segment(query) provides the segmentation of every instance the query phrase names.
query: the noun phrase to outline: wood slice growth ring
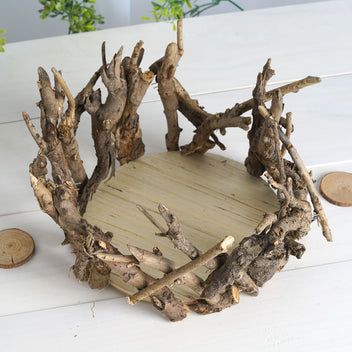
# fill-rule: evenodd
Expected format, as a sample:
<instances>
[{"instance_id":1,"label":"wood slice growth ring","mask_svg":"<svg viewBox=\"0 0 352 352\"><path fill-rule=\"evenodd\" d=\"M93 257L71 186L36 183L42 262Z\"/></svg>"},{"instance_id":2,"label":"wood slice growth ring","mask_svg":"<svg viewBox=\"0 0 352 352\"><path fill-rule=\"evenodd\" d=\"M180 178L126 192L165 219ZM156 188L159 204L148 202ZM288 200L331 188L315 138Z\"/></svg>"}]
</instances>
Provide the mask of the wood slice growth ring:
<instances>
[{"instance_id":1,"label":"wood slice growth ring","mask_svg":"<svg viewBox=\"0 0 352 352\"><path fill-rule=\"evenodd\" d=\"M34 253L34 249L35 247L33 239L29 234L19 229L14 228L0 231L0 268L8 269L20 266L27 262L31 258Z\"/></svg>"},{"instance_id":2,"label":"wood slice growth ring","mask_svg":"<svg viewBox=\"0 0 352 352\"><path fill-rule=\"evenodd\" d=\"M345 172L333 172L325 175L321 181L320 186L320 190L323 196L330 202L336 205L341 206L347 207L352 206L352 174Z\"/></svg>"},{"instance_id":3,"label":"wood slice growth ring","mask_svg":"<svg viewBox=\"0 0 352 352\"><path fill-rule=\"evenodd\" d=\"M176 69L183 54L182 19L177 22L177 41L167 46L164 56L156 61L144 73L140 67L144 52L142 40L136 44L131 56L122 57L122 46L108 63L104 42L102 46L102 64L80 92L74 97L60 72L53 67L54 83L43 68L38 68L40 100L38 104L40 115L40 134L27 113L23 113L24 120L39 149L38 155L29 166L31 184L40 206L64 231L65 237L63 244L70 244L76 256L73 270L77 279L88 282L91 288L102 288L110 284L130 294L129 303L134 304L147 299L172 322L184 319L190 310L202 314L218 312L239 302L240 294L257 295L260 288L285 266L291 255L300 258L306 249L299 240L308 234L312 221L318 220L324 236L328 241L332 240L331 232L314 183L291 139L293 129L291 112L284 113L283 96L321 81L318 77L310 76L268 91L265 86L274 74L270 58L258 75L252 97L219 113L209 113L194 100L175 77ZM145 149L137 111L148 88L155 77L167 124L166 146L169 153L142 158ZM219 166L219 157L203 154L215 147L226 149L220 139L228 128L238 128L248 131L249 149L245 163L246 175L243 167L229 160ZM98 162L92 174L87 175L79 150L76 134L80 120L85 112L90 116L92 136ZM180 113L195 127L193 139L187 144L179 146L181 130L179 126ZM201 162L205 168L210 159L215 166L193 177ZM103 101L101 90L94 87L100 78L108 96ZM51 167L51 178L48 174L47 162ZM116 160L121 166L116 173ZM125 185L132 185L126 193ZM142 177L137 173L144 168ZM158 238L150 234L157 231Z\"/></svg>"}]
</instances>

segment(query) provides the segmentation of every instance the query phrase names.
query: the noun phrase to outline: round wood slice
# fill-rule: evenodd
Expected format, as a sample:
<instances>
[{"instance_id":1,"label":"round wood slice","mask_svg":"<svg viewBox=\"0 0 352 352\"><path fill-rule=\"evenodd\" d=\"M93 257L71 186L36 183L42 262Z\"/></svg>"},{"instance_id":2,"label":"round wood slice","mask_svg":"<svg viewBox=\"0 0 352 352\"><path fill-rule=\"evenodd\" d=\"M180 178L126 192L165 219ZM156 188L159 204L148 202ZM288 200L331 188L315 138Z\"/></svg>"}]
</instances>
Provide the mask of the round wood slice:
<instances>
[{"instance_id":1,"label":"round wood slice","mask_svg":"<svg viewBox=\"0 0 352 352\"><path fill-rule=\"evenodd\" d=\"M34 252L35 247L33 239L29 234L19 229L14 228L12 229L7 229L0 231L0 268L10 269L11 268L17 267L27 262L32 256Z\"/></svg>"},{"instance_id":2,"label":"round wood slice","mask_svg":"<svg viewBox=\"0 0 352 352\"><path fill-rule=\"evenodd\" d=\"M185 255L174 248L169 240L155 235L157 230L136 207L137 203L146 208L159 222L164 223L157 210L158 204L162 203L178 217L186 235L200 250L205 251L227 236L234 236L236 245L246 236L251 235L265 213L276 211L278 207L276 196L263 180L250 176L243 165L235 161L211 154L184 156L177 152L168 152L155 155L142 157L119 168L114 177L99 186L88 206L85 218L106 231L111 231L114 235L112 242L125 254L129 254L126 243L148 250L158 247L166 257L175 261L180 266L190 261ZM128 294L134 293L135 289L126 284L117 275L111 274L112 285ZM192 292L185 287L179 286L172 290L185 297L192 297ZM144 268L155 277L161 277L160 273ZM197 273L204 276L205 272L201 271Z\"/></svg>"},{"instance_id":3,"label":"round wood slice","mask_svg":"<svg viewBox=\"0 0 352 352\"><path fill-rule=\"evenodd\" d=\"M325 199L334 204L340 206L346 206L344 207L352 206L352 174L345 172L333 172L325 175L321 181L320 186L320 190Z\"/></svg>"}]
</instances>

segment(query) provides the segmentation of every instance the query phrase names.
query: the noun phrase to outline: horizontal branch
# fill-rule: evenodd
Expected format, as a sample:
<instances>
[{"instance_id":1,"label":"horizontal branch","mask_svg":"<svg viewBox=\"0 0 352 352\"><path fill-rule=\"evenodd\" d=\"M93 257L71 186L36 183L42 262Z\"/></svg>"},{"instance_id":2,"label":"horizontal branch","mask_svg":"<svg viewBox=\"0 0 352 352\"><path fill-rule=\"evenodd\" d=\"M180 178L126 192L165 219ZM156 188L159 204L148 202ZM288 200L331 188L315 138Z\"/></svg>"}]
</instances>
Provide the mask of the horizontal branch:
<instances>
[{"instance_id":1,"label":"horizontal branch","mask_svg":"<svg viewBox=\"0 0 352 352\"><path fill-rule=\"evenodd\" d=\"M198 150L202 150L206 151L207 148L204 148L208 142L211 135L215 130L220 129L224 129L230 127L238 127L244 130L248 130L251 122L251 117L232 116L226 112L223 114L218 114L211 117L204 121L197 129L190 144L181 147L182 153L187 155L193 153Z\"/></svg>"},{"instance_id":2,"label":"horizontal branch","mask_svg":"<svg viewBox=\"0 0 352 352\"><path fill-rule=\"evenodd\" d=\"M172 272L163 278L158 280L154 283L128 298L128 302L133 305L142 300L152 295L164 287L174 284L177 279L181 277L203 265L220 254L227 252L234 242L234 237L228 236L221 242L197 258Z\"/></svg>"},{"instance_id":3,"label":"horizontal branch","mask_svg":"<svg viewBox=\"0 0 352 352\"><path fill-rule=\"evenodd\" d=\"M116 254L100 253L96 253L95 256L101 260L106 262L113 263L127 263L125 264L132 263L136 264L136 261L133 256L129 256L120 254Z\"/></svg>"},{"instance_id":4,"label":"horizontal branch","mask_svg":"<svg viewBox=\"0 0 352 352\"><path fill-rule=\"evenodd\" d=\"M264 102L271 100L277 93L280 89L282 96L291 93L295 93L304 88L314 84L321 82L321 78L312 76L308 76L303 79L295 81L291 83L287 84L266 92L264 99ZM253 98L244 102L237 104L231 109L235 114L240 115L252 109L253 109L255 103Z\"/></svg>"},{"instance_id":5,"label":"horizontal branch","mask_svg":"<svg viewBox=\"0 0 352 352\"><path fill-rule=\"evenodd\" d=\"M157 254L134 246L128 245L129 250L139 263L167 274L177 269L176 263L160 254ZM198 276L191 271L180 278L180 284L184 284L200 295L202 292L204 287L203 286L204 281Z\"/></svg>"}]
</instances>

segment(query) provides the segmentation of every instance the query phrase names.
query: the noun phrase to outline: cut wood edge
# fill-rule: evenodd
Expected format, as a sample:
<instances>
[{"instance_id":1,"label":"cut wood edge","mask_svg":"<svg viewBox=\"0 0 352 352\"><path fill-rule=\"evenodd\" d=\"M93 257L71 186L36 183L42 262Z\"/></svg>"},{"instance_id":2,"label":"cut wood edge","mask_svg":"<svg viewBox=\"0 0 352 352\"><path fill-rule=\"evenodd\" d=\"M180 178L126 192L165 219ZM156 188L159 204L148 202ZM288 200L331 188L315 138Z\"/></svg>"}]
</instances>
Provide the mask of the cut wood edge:
<instances>
[{"instance_id":1,"label":"cut wood edge","mask_svg":"<svg viewBox=\"0 0 352 352\"><path fill-rule=\"evenodd\" d=\"M181 267L176 269L169 274L158 280L154 283L146 287L135 294L128 297L127 296L127 300L130 305L134 305L140 301L144 300L146 298L152 296L156 292L161 289L165 286L170 286L174 284L176 280L187 273L192 271L196 269L206 263L220 254L227 252L233 244L235 240L233 236L227 236L226 238L203 254Z\"/></svg>"},{"instance_id":2,"label":"cut wood edge","mask_svg":"<svg viewBox=\"0 0 352 352\"><path fill-rule=\"evenodd\" d=\"M5 269L10 269L18 267L26 263L31 259L34 254L35 250L35 244L33 239L31 235L24 231L20 229L16 228L8 228L0 231L0 268ZM24 251L19 255L17 252L17 259L16 257L16 253L7 253L2 245L8 246L8 243L3 243L4 240L11 240L11 237L16 240L21 246L25 246ZM4 237L7 233L9 238ZM11 256L11 260L7 259Z\"/></svg>"},{"instance_id":3,"label":"cut wood edge","mask_svg":"<svg viewBox=\"0 0 352 352\"><path fill-rule=\"evenodd\" d=\"M319 188L321 195L329 202L334 205L342 207L352 207L352 174L347 172L332 172L325 175L321 180ZM339 186L335 183L339 183L342 187L341 191L335 188ZM341 179L342 178L344 183L341 184Z\"/></svg>"}]
</instances>

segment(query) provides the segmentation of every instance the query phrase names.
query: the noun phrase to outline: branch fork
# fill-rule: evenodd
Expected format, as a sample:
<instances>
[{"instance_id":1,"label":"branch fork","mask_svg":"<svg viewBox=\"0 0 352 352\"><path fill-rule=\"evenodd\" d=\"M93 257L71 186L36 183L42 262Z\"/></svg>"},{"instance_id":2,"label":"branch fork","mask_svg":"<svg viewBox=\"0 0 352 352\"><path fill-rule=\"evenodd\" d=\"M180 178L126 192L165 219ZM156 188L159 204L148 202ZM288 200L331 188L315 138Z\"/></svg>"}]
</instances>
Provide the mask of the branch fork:
<instances>
[{"instance_id":1,"label":"branch fork","mask_svg":"<svg viewBox=\"0 0 352 352\"><path fill-rule=\"evenodd\" d=\"M101 48L101 65L80 92L74 97L61 72L52 67L53 83L43 67L38 68L38 86L41 99L38 105L40 112L40 132L36 129L29 115L24 112L23 118L39 150L29 168L31 185L40 206L65 232L64 244L70 243L76 259L73 270L78 280L87 281L91 288L103 288L109 284L111 271L135 289L136 293L128 298L130 305L147 299L172 322L184 319L190 310L203 314L214 313L238 303L242 292L256 296L260 288L286 265L290 255L300 258L306 249L299 241L308 234L314 214L321 225L323 234L328 241L332 240L331 231L312 178L291 141L293 130L292 114L288 112L284 117L283 96L320 82L319 78L310 76L268 91L265 87L274 74L270 58L260 72L251 98L219 113L208 113L186 90L176 78L176 70L184 51L182 20L177 22L177 42L168 44L163 58L156 60L145 73L140 67L144 54L143 41L136 43L131 56L123 57L123 47L108 62L105 42ZM266 176L267 182L276 193L280 209L274 213L266 214L250 236L243 239L236 248L232 248L234 239L230 236L203 253L189 241L180 221L163 203L158 205L158 219L140 204L136 208L158 229L158 235L169 239L176 248L191 260L180 268L156 247L152 251L128 245L129 254L124 254L111 242L113 235L87 222L83 216L89 201L99 185L114 174L117 162L122 165L143 156L145 150L139 121L138 108L155 76L167 123L166 146L169 151L180 151L184 154L203 153L215 147L226 149L217 134L224 135L227 128L239 128L248 132L249 150L245 165L249 174L256 177ZM90 114L92 137L98 162L91 176L86 174L76 135L83 112ZM180 146L179 112L196 128L192 140L187 144ZM180 284L191 288L199 298L185 302L173 294L173 288ZM158 270L164 276L157 280L143 270L144 266ZM207 268L207 276L204 280L194 272L200 266ZM104 102L101 90L94 87L100 78L107 92ZM291 160L284 159L286 153L290 156ZM251 110L252 116L243 116ZM48 162L51 167L48 175Z\"/></svg>"}]
</instances>

